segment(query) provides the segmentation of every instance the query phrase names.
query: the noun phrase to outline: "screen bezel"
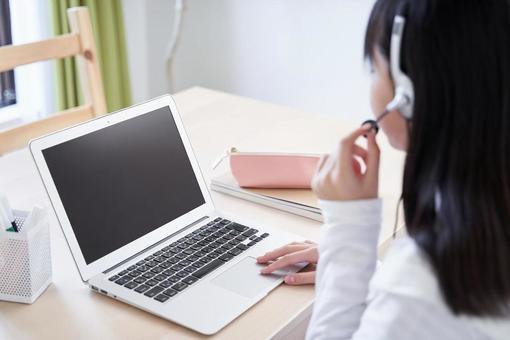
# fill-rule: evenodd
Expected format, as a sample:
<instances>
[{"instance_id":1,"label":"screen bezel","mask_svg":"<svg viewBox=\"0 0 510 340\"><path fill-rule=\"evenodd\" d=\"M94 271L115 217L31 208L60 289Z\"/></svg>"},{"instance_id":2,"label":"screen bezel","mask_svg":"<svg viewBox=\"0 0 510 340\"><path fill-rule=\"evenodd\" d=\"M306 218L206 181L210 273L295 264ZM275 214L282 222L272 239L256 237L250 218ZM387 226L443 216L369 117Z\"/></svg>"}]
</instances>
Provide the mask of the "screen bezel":
<instances>
[{"instance_id":1,"label":"screen bezel","mask_svg":"<svg viewBox=\"0 0 510 340\"><path fill-rule=\"evenodd\" d=\"M214 205L191 145L175 103L169 94L144 103L127 108L42 137L29 142L29 148L65 237L83 281L87 281L92 277L106 270L143 250L149 246L193 223L214 211ZM89 264L86 263L72 227L44 158L42 151L46 149L70 140L148 113L163 107L169 107L178 130L204 199L205 203L191 211L139 238Z\"/></svg>"}]
</instances>

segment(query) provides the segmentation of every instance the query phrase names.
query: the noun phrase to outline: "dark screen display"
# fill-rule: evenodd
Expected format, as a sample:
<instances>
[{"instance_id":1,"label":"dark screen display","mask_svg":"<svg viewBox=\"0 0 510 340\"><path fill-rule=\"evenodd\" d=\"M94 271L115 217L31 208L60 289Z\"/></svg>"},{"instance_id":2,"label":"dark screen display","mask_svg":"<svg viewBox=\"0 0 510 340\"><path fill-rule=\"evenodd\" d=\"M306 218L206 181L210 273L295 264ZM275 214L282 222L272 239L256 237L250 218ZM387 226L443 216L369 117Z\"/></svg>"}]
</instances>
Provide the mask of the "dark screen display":
<instances>
[{"instance_id":1,"label":"dark screen display","mask_svg":"<svg viewBox=\"0 0 510 340\"><path fill-rule=\"evenodd\" d=\"M169 108L165 107L43 150L44 157L87 264L91 263L205 203L202 193Z\"/></svg>"}]
</instances>

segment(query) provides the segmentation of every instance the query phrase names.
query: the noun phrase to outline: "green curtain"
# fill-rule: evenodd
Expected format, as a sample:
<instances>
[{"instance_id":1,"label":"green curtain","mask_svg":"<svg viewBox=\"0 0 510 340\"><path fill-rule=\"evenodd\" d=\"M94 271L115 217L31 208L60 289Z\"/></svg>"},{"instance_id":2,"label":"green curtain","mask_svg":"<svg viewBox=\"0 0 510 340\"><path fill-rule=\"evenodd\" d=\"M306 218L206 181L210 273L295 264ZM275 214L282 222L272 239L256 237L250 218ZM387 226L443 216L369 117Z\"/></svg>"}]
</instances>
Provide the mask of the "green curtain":
<instances>
[{"instance_id":1,"label":"green curtain","mask_svg":"<svg viewBox=\"0 0 510 340\"><path fill-rule=\"evenodd\" d=\"M99 59L108 112L123 108L131 104L131 98L125 39L125 35L122 11L122 0L50 0L54 34L58 35L69 33L68 19L66 10L71 7L82 6L87 6L89 10ZM57 97L58 109L62 110L81 105L83 101L76 68L74 58L68 58L57 61Z\"/></svg>"}]
</instances>

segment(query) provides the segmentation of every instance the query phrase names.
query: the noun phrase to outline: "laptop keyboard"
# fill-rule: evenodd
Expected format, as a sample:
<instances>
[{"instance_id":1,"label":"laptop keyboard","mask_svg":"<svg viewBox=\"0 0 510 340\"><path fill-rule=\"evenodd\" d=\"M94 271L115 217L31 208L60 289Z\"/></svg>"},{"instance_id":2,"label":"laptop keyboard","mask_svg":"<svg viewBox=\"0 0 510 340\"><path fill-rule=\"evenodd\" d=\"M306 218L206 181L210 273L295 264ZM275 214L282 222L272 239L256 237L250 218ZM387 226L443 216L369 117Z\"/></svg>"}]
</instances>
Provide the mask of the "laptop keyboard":
<instances>
[{"instance_id":1,"label":"laptop keyboard","mask_svg":"<svg viewBox=\"0 0 510 340\"><path fill-rule=\"evenodd\" d=\"M163 303L179 293L208 274L240 254L245 250L270 235L223 218L218 218L156 252L142 260L110 277L110 281Z\"/></svg>"}]
</instances>

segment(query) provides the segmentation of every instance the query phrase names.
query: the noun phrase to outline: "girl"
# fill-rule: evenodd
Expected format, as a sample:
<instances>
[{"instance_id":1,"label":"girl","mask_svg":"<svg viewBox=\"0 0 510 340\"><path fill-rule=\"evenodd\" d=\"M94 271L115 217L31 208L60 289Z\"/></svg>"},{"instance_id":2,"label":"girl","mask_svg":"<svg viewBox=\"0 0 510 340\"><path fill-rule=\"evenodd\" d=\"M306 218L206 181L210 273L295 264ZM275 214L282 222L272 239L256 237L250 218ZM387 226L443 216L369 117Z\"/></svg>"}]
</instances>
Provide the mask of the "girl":
<instances>
[{"instance_id":1,"label":"girl","mask_svg":"<svg viewBox=\"0 0 510 340\"><path fill-rule=\"evenodd\" d=\"M405 119L399 109L385 116L380 125L394 147L407 151L402 192L405 219L408 236L396 242L375 275L377 241L381 217L381 201L377 198L379 153L374 131L370 125L358 129L342 140L337 151L321 160L312 187L319 198L325 221L318 249L313 243L289 245L260 257L259 262L275 261L262 271L268 273L292 263L304 261L318 262L315 306L307 335L307 339L510 339L510 0L378 0L372 10L365 41L365 54L373 68L371 96L372 110L381 113L394 96L394 83L390 73L392 28L396 15L405 18L399 66L411 80L414 90L411 119ZM313 283L315 273L309 272L285 278L288 284ZM368 147L363 148L354 143L365 134ZM367 169L361 170L360 158Z\"/></svg>"}]
</instances>

